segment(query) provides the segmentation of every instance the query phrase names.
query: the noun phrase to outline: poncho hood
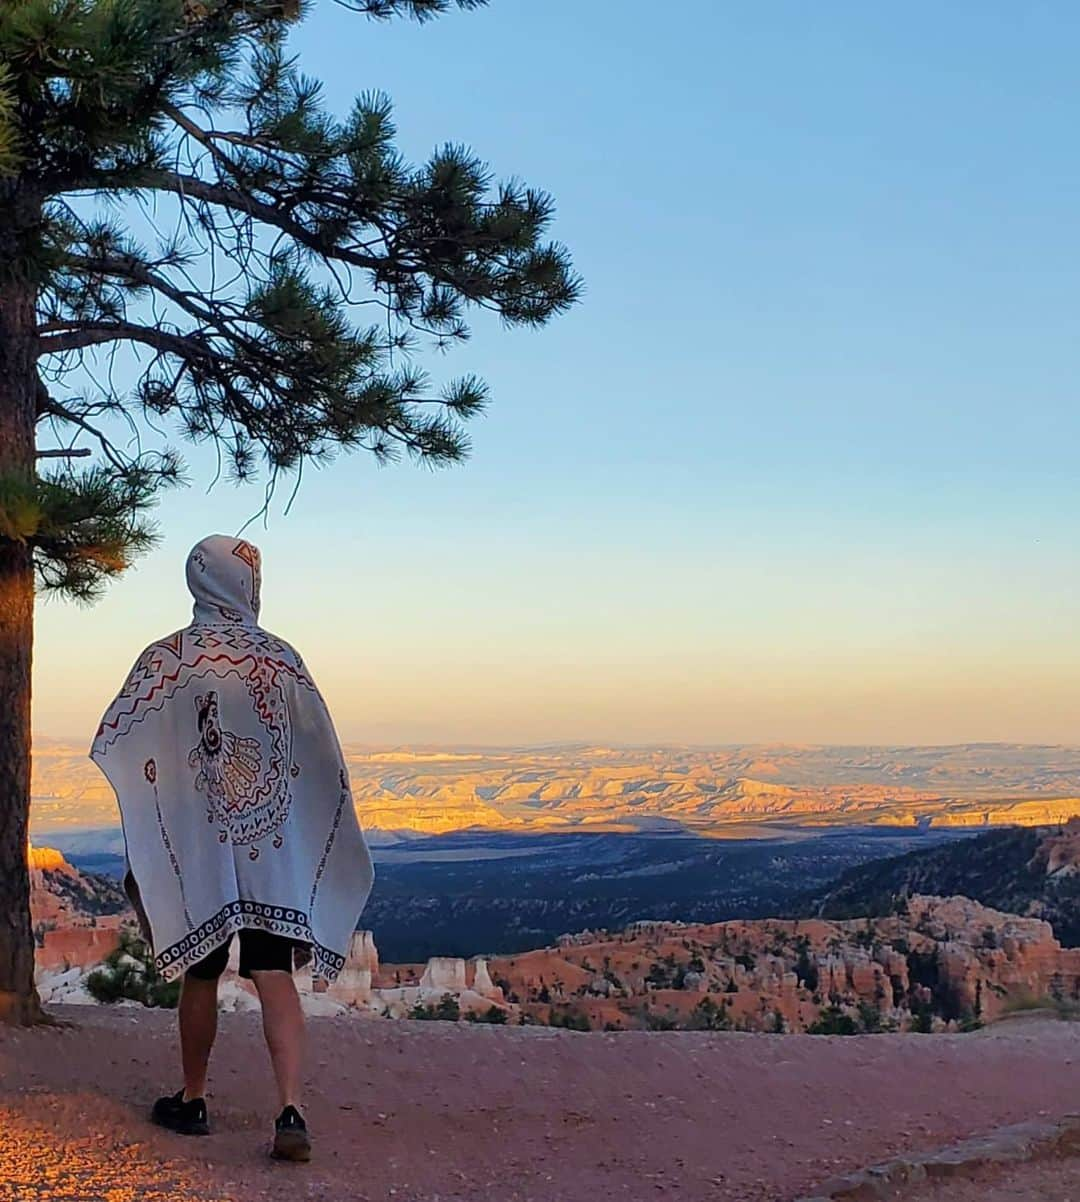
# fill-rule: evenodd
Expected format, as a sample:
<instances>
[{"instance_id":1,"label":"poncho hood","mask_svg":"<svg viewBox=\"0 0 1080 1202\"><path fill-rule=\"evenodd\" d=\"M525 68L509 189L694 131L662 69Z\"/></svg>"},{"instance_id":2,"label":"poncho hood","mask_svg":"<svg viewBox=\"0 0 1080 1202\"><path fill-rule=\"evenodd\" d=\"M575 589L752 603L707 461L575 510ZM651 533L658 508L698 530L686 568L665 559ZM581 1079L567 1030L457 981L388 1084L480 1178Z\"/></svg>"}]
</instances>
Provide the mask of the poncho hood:
<instances>
[{"instance_id":1,"label":"poncho hood","mask_svg":"<svg viewBox=\"0 0 1080 1202\"><path fill-rule=\"evenodd\" d=\"M211 535L198 543L189 554L186 566L187 584L194 600L193 622L197 624L234 624L257 625L261 601L261 555L257 547L245 540L221 535Z\"/></svg>"},{"instance_id":2,"label":"poncho hood","mask_svg":"<svg viewBox=\"0 0 1080 1202\"><path fill-rule=\"evenodd\" d=\"M194 622L146 647L102 720L90 753L115 789L122 817L127 857L126 887L154 950L156 967L169 979L183 973L245 927L290 938L297 950L296 963L312 960L315 974L330 981L341 968L372 883L372 862L354 810L346 764L327 709L302 659L288 643L258 625L261 555L247 540L216 535L199 542L187 559L187 580L195 601Z\"/></svg>"}]
</instances>

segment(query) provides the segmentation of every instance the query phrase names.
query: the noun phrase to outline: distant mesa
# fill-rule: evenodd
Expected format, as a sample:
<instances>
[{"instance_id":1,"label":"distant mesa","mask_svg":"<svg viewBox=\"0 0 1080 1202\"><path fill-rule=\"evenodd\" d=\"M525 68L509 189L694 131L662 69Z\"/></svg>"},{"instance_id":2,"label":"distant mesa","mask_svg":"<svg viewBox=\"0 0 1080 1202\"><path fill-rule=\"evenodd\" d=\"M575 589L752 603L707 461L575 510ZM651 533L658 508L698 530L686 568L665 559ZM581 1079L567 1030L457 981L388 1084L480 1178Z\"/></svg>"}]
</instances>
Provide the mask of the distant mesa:
<instances>
[{"instance_id":1,"label":"distant mesa","mask_svg":"<svg viewBox=\"0 0 1080 1202\"><path fill-rule=\"evenodd\" d=\"M710 749L670 747L620 748L576 746L513 749L345 747L358 812L371 831L440 834L472 828L511 832L627 829L626 822L661 818L697 834L721 834L732 825L781 824L814 830L851 825L975 829L983 826L1051 824L1080 815L1080 748L965 745L941 748L738 747ZM35 746L32 821L37 836L118 825L113 793L79 745L46 739Z\"/></svg>"}]
</instances>

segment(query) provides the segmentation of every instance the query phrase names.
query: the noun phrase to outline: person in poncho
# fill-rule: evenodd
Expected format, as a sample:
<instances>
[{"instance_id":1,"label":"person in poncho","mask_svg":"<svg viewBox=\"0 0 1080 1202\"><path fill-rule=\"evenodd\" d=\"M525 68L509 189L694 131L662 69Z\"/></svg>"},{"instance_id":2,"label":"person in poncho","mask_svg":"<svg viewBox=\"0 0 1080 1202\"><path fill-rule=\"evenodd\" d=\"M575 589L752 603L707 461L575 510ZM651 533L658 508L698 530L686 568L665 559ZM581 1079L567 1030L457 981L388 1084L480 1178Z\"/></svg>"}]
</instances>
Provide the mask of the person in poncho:
<instances>
[{"instance_id":1,"label":"person in poncho","mask_svg":"<svg viewBox=\"0 0 1080 1202\"><path fill-rule=\"evenodd\" d=\"M204 1084L216 1028L218 980L227 965L231 940L239 938L239 974L253 981L262 1007L264 1029L281 1098L272 1151L278 1157L308 1160L311 1145L300 1108L303 1016L291 971L310 962L315 981L331 982L340 970L373 880L371 859L353 807L348 774L329 713L302 660L289 644L259 626L261 561L258 549L244 539L217 535L202 540L187 557L187 582L195 601L193 622L145 649L103 718L90 753L115 790L121 812L127 857L125 886L152 949L155 966L166 979L184 978L178 1010L184 1090L156 1101L152 1120L187 1135L209 1133Z\"/></svg>"}]
</instances>

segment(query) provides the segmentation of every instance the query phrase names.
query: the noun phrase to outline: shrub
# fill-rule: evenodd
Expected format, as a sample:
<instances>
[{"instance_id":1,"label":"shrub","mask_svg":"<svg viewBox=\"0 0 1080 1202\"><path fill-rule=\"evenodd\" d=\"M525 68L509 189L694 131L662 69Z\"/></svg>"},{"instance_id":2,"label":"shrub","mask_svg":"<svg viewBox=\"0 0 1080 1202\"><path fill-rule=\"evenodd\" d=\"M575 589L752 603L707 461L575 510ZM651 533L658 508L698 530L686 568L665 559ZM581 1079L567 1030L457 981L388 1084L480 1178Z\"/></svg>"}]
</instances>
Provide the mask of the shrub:
<instances>
[{"instance_id":1,"label":"shrub","mask_svg":"<svg viewBox=\"0 0 1080 1202\"><path fill-rule=\"evenodd\" d=\"M549 1022L549 1026L565 1029L586 1032L591 1031L591 1023L587 1014L579 1011L568 1010L564 1011L552 1011Z\"/></svg>"},{"instance_id":2,"label":"shrub","mask_svg":"<svg viewBox=\"0 0 1080 1202\"><path fill-rule=\"evenodd\" d=\"M178 1004L181 985L180 980L165 981L154 967L152 954L146 942L132 931L125 929L121 932L119 945L106 959L103 964L88 975L85 982L88 991L99 1003L110 1004L122 1000L135 1000L148 1007L175 1008Z\"/></svg>"},{"instance_id":3,"label":"shrub","mask_svg":"<svg viewBox=\"0 0 1080 1202\"><path fill-rule=\"evenodd\" d=\"M706 996L696 1006L688 1019L687 1028L691 1030L698 1030L719 1031L731 1029L731 1022L728 1016L726 1005L715 1003L710 997Z\"/></svg>"},{"instance_id":4,"label":"shrub","mask_svg":"<svg viewBox=\"0 0 1080 1202\"><path fill-rule=\"evenodd\" d=\"M813 1035L829 1035L852 1036L858 1034L858 1028L854 1020L842 1011L839 1006L834 1004L822 1012L814 1023L807 1029L807 1033Z\"/></svg>"},{"instance_id":5,"label":"shrub","mask_svg":"<svg viewBox=\"0 0 1080 1202\"><path fill-rule=\"evenodd\" d=\"M812 993L817 990L819 982L819 975L817 966L811 957L809 940L803 936L798 943L798 954L795 965L795 971L800 984Z\"/></svg>"},{"instance_id":6,"label":"shrub","mask_svg":"<svg viewBox=\"0 0 1080 1202\"><path fill-rule=\"evenodd\" d=\"M932 1022L933 1018L932 1011L928 1006L923 1006L912 1010L912 1021L910 1029L913 1033L931 1034L932 1030Z\"/></svg>"},{"instance_id":7,"label":"shrub","mask_svg":"<svg viewBox=\"0 0 1080 1202\"><path fill-rule=\"evenodd\" d=\"M955 991L941 975L936 950L922 952L910 951L908 957L909 979L913 986L918 985L931 990L931 1009L947 1021L964 1021L972 1016L962 1004Z\"/></svg>"},{"instance_id":8,"label":"shrub","mask_svg":"<svg viewBox=\"0 0 1080 1202\"><path fill-rule=\"evenodd\" d=\"M446 1021L457 1022L460 1017L460 1008L457 998L447 992L436 1005L428 1005L418 1002L409 1013L410 1018L422 1021Z\"/></svg>"},{"instance_id":9,"label":"shrub","mask_svg":"<svg viewBox=\"0 0 1080 1202\"><path fill-rule=\"evenodd\" d=\"M645 978L646 984L661 989L670 987L673 979L673 973L670 966L658 961L652 964L648 973Z\"/></svg>"},{"instance_id":10,"label":"shrub","mask_svg":"<svg viewBox=\"0 0 1080 1202\"><path fill-rule=\"evenodd\" d=\"M880 1033L882 1029L882 1017L878 1008L868 1001L860 1001L858 1008L859 1016L859 1024L865 1033Z\"/></svg>"},{"instance_id":11,"label":"shrub","mask_svg":"<svg viewBox=\"0 0 1080 1202\"><path fill-rule=\"evenodd\" d=\"M478 1023L487 1023L497 1025L503 1025L507 1023L508 1019L507 1012L499 1007L493 1005L486 1011L481 1013L469 1012L466 1016L467 1021Z\"/></svg>"},{"instance_id":12,"label":"shrub","mask_svg":"<svg viewBox=\"0 0 1080 1202\"><path fill-rule=\"evenodd\" d=\"M648 1030L653 1031L670 1031L678 1029L676 1020L669 1015L655 1013L647 1010L644 1015L646 1025Z\"/></svg>"},{"instance_id":13,"label":"shrub","mask_svg":"<svg viewBox=\"0 0 1080 1202\"><path fill-rule=\"evenodd\" d=\"M1051 1010L1060 1018L1069 1021L1076 1021L1080 1016L1080 1008L1076 1001L1062 997L1060 993L1052 993L1038 997L1031 994L1015 995L1003 1007L1002 1014L1006 1015L1035 1010Z\"/></svg>"}]
</instances>

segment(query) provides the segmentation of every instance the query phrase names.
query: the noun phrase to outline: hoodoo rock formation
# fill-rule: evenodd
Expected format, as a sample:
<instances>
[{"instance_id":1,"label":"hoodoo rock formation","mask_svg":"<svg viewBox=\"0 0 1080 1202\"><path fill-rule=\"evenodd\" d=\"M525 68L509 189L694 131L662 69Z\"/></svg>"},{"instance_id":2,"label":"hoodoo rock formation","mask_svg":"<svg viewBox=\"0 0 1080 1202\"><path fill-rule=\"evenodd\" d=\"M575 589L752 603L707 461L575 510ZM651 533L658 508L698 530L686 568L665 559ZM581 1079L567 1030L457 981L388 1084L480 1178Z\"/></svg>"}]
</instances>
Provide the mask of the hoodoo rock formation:
<instances>
[{"instance_id":1,"label":"hoodoo rock formation","mask_svg":"<svg viewBox=\"0 0 1080 1202\"><path fill-rule=\"evenodd\" d=\"M372 984L379 971L378 956L371 931L358 931L353 934L344 967L327 992L329 998L344 1005L360 1006L369 1004L372 994Z\"/></svg>"},{"instance_id":2,"label":"hoodoo rock formation","mask_svg":"<svg viewBox=\"0 0 1080 1202\"><path fill-rule=\"evenodd\" d=\"M589 932L564 938L557 947L491 960L494 978L532 1021L610 1028L656 1027L837 1032L932 1029L992 1021L1010 1008L1040 1000L1059 1005L1080 1004L1080 949L1062 949L1046 921L1004 914L964 898L917 897L910 898L906 912L874 920L754 920L713 924L637 923L620 933Z\"/></svg>"},{"instance_id":3,"label":"hoodoo rock formation","mask_svg":"<svg viewBox=\"0 0 1080 1202\"><path fill-rule=\"evenodd\" d=\"M466 988L465 959L445 957L434 957L429 960L419 983L420 987L433 990L461 992Z\"/></svg>"},{"instance_id":4,"label":"hoodoo rock formation","mask_svg":"<svg viewBox=\"0 0 1080 1202\"><path fill-rule=\"evenodd\" d=\"M384 966L379 988L373 990L369 1007L387 1017L423 1016L427 1011L437 1011L451 998L458 1013L465 1016L485 1014L494 1008L508 1015L517 1015L517 1008L508 1005L501 989L493 983L485 960L480 957L468 962L462 958L434 957L427 962L417 980L415 971L407 966Z\"/></svg>"},{"instance_id":5,"label":"hoodoo rock formation","mask_svg":"<svg viewBox=\"0 0 1080 1202\"><path fill-rule=\"evenodd\" d=\"M343 971L330 987L316 992L309 971L297 977L307 1012L314 1014L356 1013L373 1017L474 1017L609 1029L640 1027L830 1032L939 1029L990 1022L1012 1007L1042 1001L1062 1006L1080 1005L1080 948L1063 950L1047 921L1000 912L964 897L908 897L898 912L875 918L829 921L824 919L752 920L707 924L638 922L619 932L587 931L561 938L557 946L486 960L435 956L422 965L381 965L371 931L354 933ZM120 926L132 917L121 892L110 882L76 870L56 851L34 848L30 855L39 985L46 999L88 1001L82 979L118 947ZM237 977L236 946L220 994L225 1009L255 1009L257 1002L249 984ZM1050 848L1051 872L1068 875L1076 864L1076 826L1060 832L1061 847Z\"/></svg>"}]
</instances>

